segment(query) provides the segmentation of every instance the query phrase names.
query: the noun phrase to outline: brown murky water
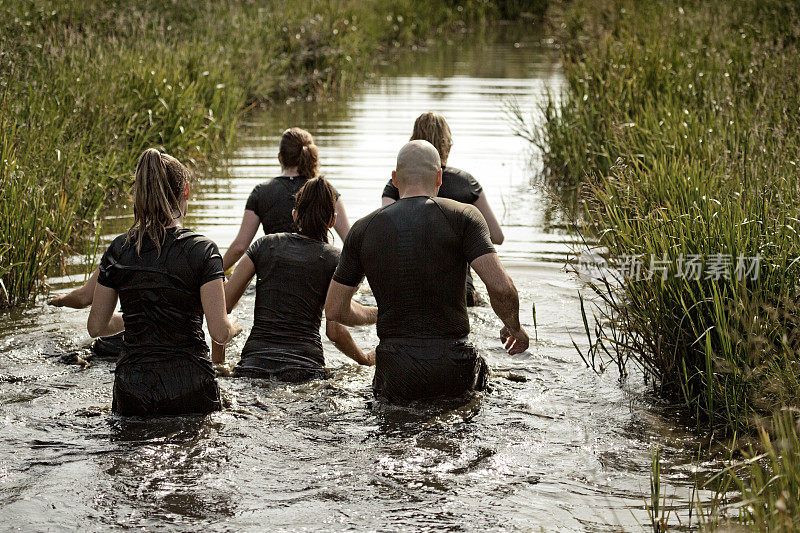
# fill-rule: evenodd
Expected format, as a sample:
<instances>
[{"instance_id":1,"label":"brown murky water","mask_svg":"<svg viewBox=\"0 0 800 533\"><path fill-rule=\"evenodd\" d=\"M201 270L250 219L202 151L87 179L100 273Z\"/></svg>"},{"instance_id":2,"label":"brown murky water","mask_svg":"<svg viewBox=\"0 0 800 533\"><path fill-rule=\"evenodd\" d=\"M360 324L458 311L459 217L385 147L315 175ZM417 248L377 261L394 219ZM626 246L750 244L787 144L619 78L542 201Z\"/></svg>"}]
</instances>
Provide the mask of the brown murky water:
<instances>
[{"instance_id":1,"label":"brown murky water","mask_svg":"<svg viewBox=\"0 0 800 533\"><path fill-rule=\"evenodd\" d=\"M330 379L297 386L221 378L221 386L234 407L207 417L141 421L120 419L109 412L113 363L94 360L86 367L65 363L89 355L85 312L36 306L2 314L0 342L0 528L101 530L120 527L227 530L301 529L458 530L637 531L647 520L651 445L662 447L668 502L682 509L684 523L693 480L691 463L696 444L688 430L677 425L647 399L641 379L634 376L621 386L613 372L599 377L584 368L567 331L580 341L583 328L577 296L581 284L562 269L572 240L546 193L532 183L538 159L526 142L513 136L502 106L512 96L525 108L536 108L546 89L557 90L562 82L556 52L527 28L502 27L397 58L348 98L322 103L295 103L248 116L227 178L206 178L195 195L187 224L226 247L237 231L246 198L254 185L279 173L276 157L278 135L291 124L311 130L320 146L324 172L341 192L352 221L376 208L399 147L407 140L415 116L429 108L446 114L456 140L449 162L477 176L502 222L507 241L498 250L521 291L523 322L533 337L532 304L536 303L539 340L524 354L512 357L502 352L497 336L499 322L487 306L471 310L472 337L493 368L492 390L463 406L437 405L426 408L392 408L373 403L370 389L371 369L357 367L325 343ZM127 207L109 211L106 241L130 223ZM250 290L235 313L248 330L255 296ZM358 328L353 335L365 348L377 342L373 328ZM53 279L56 289L65 290L80 279ZM241 336L229 354L236 359L246 336ZM512 381L501 376L510 372L525 379Z\"/></svg>"}]
</instances>

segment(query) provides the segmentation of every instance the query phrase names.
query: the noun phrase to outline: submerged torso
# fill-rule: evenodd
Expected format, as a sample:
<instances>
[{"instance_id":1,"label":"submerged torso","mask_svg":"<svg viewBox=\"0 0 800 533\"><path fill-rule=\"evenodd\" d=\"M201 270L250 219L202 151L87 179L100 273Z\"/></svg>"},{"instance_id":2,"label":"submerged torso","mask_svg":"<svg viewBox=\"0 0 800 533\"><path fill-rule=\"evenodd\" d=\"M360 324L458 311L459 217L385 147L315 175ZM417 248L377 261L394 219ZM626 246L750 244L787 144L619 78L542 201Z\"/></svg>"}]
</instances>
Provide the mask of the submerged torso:
<instances>
[{"instance_id":1,"label":"submerged torso","mask_svg":"<svg viewBox=\"0 0 800 533\"><path fill-rule=\"evenodd\" d=\"M459 339L468 336L469 326L464 291L468 263L481 255L494 252L483 217L475 207L447 199L424 197L413 197L400 200L374 212L360 220L353 226L346 242L341 261L333 279L346 285L356 286L365 274L378 304L377 332L382 342L389 338L432 338Z\"/></svg>"},{"instance_id":2,"label":"submerged torso","mask_svg":"<svg viewBox=\"0 0 800 533\"><path fill-rule=\"evenodd\" d=\"M205 360L209 357L203 329L203 312L199 288L207 282L223 278L222 259L217 247L210 239L184 228L168 228L160 252L146 236L139 254L133 242L128 242L124 234L114 240L102 257L98 282L118 291L125 328L122 358L118 364L146 359L185 356Z\"/></svg>"},{"instance_id":3,"label":"submerged torso","mask_svg":"<svg viewBox=\"0 0 800 533\"><path fill-rule=\"evenodd\" d=\"M323 308L331 278L339 260L339 250L328 244L291 233L279 233L265 236L253 243L247 253L255 267L257 277L254 325L242 352L242 364L246 364L248 359L254 356L272 354L276 357L286 356L286 363L325 365L320 334L320 327Z\"/></svg>"}]
</instances>

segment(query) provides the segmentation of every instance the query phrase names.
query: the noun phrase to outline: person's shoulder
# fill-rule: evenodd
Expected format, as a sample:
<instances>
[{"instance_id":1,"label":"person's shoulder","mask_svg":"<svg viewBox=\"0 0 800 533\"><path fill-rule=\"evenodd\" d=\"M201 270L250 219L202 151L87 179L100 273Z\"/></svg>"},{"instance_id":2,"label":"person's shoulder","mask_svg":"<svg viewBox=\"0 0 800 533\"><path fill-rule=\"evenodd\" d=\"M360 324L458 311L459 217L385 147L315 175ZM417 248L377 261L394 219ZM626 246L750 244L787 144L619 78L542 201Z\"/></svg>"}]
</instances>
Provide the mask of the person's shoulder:
<instances>
[{"instance_id":1,"label":"person's shoulder","mask_svg":"<svg viewBox=\"0 0 800 533\"><path fill-rule=\"evenodd\" d=\"M199 246L205 249L210 249L219 253L218 246L213 240L206 236L187 228L178 228L175 233L175 240L183 243L189 249Z\"/></svg>"},{"instance_id":2,"label":"person's shoulder","mask_svg":"<svg viewBox=\"0 0 800 533\"><path fill-rule=\"evenodd\" d=\"M341 250L334 246L329 243L322 243L322 255L330 262L335 266L339 262L341 255Z\"/></svg>"},{"instance_id":3,"label":"person's shoulder","mask_svg":"<svg viewBox=\"0 0 800 533\"><path fill-rule=\"evenodd\" d=\"M447 166L442 169L442 174L449 176L455 176L461 178L472 178L473 176L468 172L459 168Z\"/></svg>"},{"instance_id":4,"label":"person's shoulder","mask_svg":"<svg viewBox=\"0 0 800 533\"><path fill-rule=\"evenodd\" d=\"M438 198L433 199L443 212L449 217L453 217L459 219L469 219L482 218L480 211L472 204L465 203L450 199L437 197Z\"/></svg>"},{"instance_id":5,"label":"person's shoulder","mask_svg":"<svg viewBox=\"0 0 800 533\"><path fill-rule=\"evenodd\" d=\"M128 236L128 232L121 234L114 238L110 244L109 248L119 249L125 246L129 242Z\"/></svg>"},{"instance_id":6,"label":"person's shoulder","mask_svg":"<svg viewBox=\"0 0 800 533\"><path fill-rule=\"evenodd\" d=\"M372 221L374 219L383 212L390 208L394 207L397 208L398 204L397 202L384 206L383 206L358 219L351 227L351 231L354 229L358 229L362 230L368 226Z\"/></svg>"},{"instance_id":7,"label":"person's shoulder","mask_svg":"<svg viewBox=\"0 0 800 533\"><path fill-rule=\"evenodd\" d=\"M128 233L123 233L114 238L111 242L107 248L107 253L111 254L115 257L119 257L127 246L131 245L131 242L128 237Z\"/></svg>"},{"instance_id":8,"label":"person's shoulder","mask_svg":"<svg viewBox=\"0 0 800 533\"><path fill-rule=\"evenodd\" d=\"M434 197L436 198L431 198L438 206L449 211L455 212L459 212L463 211L467 207L475 207L470 204L466 204L449 198L439 197Z\"/></svg>"}]
</instances>

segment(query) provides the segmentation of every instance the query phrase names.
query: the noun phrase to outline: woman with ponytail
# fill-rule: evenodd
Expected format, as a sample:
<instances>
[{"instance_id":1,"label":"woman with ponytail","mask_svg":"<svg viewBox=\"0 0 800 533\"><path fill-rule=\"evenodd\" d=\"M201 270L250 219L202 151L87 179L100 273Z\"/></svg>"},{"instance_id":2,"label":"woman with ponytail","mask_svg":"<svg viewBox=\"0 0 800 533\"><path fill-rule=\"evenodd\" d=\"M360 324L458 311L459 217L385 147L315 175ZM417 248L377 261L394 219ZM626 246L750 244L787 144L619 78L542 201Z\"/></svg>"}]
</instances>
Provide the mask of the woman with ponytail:
<instances>
[{"instance_id":1,"label":"woman with ponytail","mask_svg":"<svg viewBox=\"0 0 800 533\"><path fill-rule=\"evenodd\" d=\"M118 414L143 416L205 413L220 409L219 393L202 326L204 314L212 341L225 344L242 330L237 321L229 321L225 308L224 279L221 256L216 245L209 239L183 227L189 199L189 172L177 159L149 148L140 156L136 170L134 189L134 223L128 232L117 237L107 249L101 260L87 325L90 336L111 335L125 330L121 356L116 366L112 410ZM119 299L122 315L114 313Z\"/></svg>"},{"instance_id":2,"label":"woman with ponytail","mask_svg":"<svg viewBox=\"0 0 800 533\"><path fill-rule=\"evenodd\" d=\"M257 276L254 325L242 351L240 361L235 371L238 376L269 377L287 381L301 381L325 376L325 363L320 333L321 318L330 282L339 260L340 251L328 243L328 233L336 223L335 190L323 177L316 177L306 181L297 193L295 208L291 211L297 230L293 233L271 233L260 238L250 246L225 286L226 305L229 312L238 302L253 277ZM366 354L355 343L347 329L339 323L326 320L326 334L339 350L360 364L374 365L374 352ZM377 320L377 308L360 306L367 324ZM214 361L224 361L224 349L214 345Z\"/></svg>"},{"instance_id":3,"label":"woman with ponytail","mask_svg":"<svg viewBox=\"0 0 800 533\"><path fill-rule=\"evenodd\" d=\"M278 159L281 166L281 175L256 186L247 200L244 216L238 234L223 257L223 265L226 270L235 264L247 250L261 225L266 235L273 233L290 232L295 230L292 214L295 195L307 181L317 177L319 172L319 151L310 133L300 128L291 128L284 131L280 141ZM333 227L343 241L350 227L344 206L337 191L334 188L336 221Z\"/></svg>"}]
</instances>

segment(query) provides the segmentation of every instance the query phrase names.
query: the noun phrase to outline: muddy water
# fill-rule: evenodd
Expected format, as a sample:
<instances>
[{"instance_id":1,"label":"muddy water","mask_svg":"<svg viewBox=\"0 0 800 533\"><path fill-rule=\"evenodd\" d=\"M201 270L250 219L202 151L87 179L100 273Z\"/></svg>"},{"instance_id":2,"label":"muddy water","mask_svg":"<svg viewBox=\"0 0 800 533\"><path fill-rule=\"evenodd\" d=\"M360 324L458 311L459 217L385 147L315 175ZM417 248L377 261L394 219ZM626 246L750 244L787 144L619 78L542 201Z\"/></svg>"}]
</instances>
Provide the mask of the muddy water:
<instances>
[{"instance_id":1,"label":"muddy water","mask_svg":"<svg viewBox=\"0 0 800 533\"><path fill-rule=\"evenodd\" d=\"M398 148L407 140L415 116L430 108L446 114L456 140L449 162L478 176L503 226L507 241L498 250L516 282L522 298L522 321L534 337L532 306L536 305L539 338L524 355L507 356L496 339L499 323L487 306L471 310L472 338L493 367L492 390L464 405L394 408L373 403L370 389L371 369L357 367L325 343L331 379L299 385L220 379L230 409L204 418L178 418L149 421L125 420L109 413L113 363L91 359L87 365L67 364L90 356L85 328L86 311L50 309L42 305L3 314L0 338L0 530L21 525L24 529L138 527L194 530L209 529L530 530L597 531L640 530L647 519L644 502L649 492L650 448L657 443L664 454L668 503L679 507L684 522L693 479L690 463L696 446L688 430L677 425L647 399L641 379L634 375L622 386L613 373L598 376L584 368L567 332L572 331L580 343L582 327L577 292L582 285L563 270L572 239L547 194L532 183L537 158L526 143L512 135L502 105L511 96L531 110L562 81L555 51L527 28L495 29L401 57L381 67L374 78L346 98L328 102L295 102L247 117L227 178L206 178L197 190L187 225L209 236L225 248L235 235L247 195L255 184L279 173L276 159L278 134L290 124L311 129L320 147L324 171L341 193L352 221L377 207ZM123 206L108 215L105 240L131 222ZM255 296L250 290L235 313L248 331ZM364 348L376 345L373 328L357 328L353 334ZM78 278L53 280L58 291L74 285ZM241 336L229 354L235 360L245 340Z\"/></svg>"}]
</instances>

